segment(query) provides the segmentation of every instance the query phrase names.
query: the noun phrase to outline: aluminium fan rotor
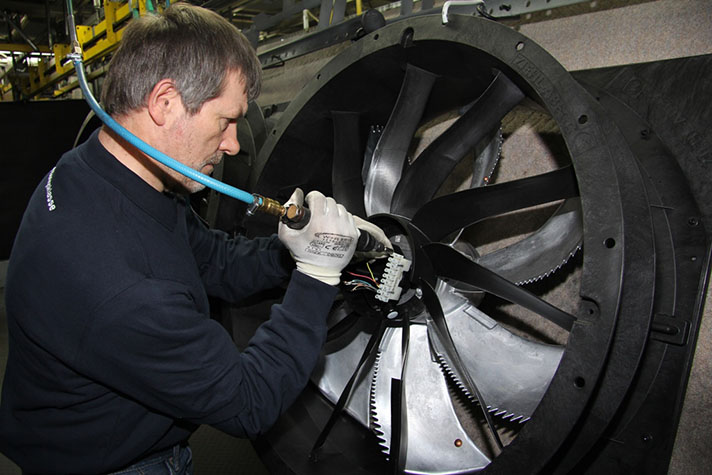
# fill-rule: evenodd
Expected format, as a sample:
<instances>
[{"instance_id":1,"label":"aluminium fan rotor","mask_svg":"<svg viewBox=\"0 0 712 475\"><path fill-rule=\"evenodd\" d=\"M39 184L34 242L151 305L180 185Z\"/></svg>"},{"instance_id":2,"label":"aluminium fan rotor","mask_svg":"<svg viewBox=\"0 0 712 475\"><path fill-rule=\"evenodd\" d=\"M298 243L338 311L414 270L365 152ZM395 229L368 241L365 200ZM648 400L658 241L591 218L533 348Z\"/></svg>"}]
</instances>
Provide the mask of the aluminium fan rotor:
<instances>
[{"instance_id":1,"label":"aluminium fan rotor","mask_svg":"<svg viewBox=\"0 0 712 475\"><path fill-rule=\"evenodd\" d=\"M311 84L293 101L265 143L257 162L258 187L269 196L286 195L295 185L339 195L349 209L378 210L369 218L406 243L414 265L407 277L409 289L395 307L421 329L420 314L433 312L418 302L417 290L424 280L438 290L437 297L460 358L448 357L464 367L446 365L451 373L469 375L482 397L479 405L525 422L515 438L482 469L494 473L513 473L524 468L520 453L527 452L527 470L540 471L568 437L595 389L621 312L645 315L646 299L620 307L620 297L623 284L651 288L652 269L633 252L627 253L626 229L645 229L646 206L628 148L598 105L550 56L525 37L501 25L476 18L454 16L445 27L433 16L400 21L368 36L330 62ZM472 188L448 195L435 196L445 175L489 133L497 129L502 118L525 96L547 109L564 136L573 166L505 183ZM328 399L335 404L354 371L358 371L349 404L343 408L366 428L370 423L372 382L384 382L372 374L378 360L379 374L383 374L383 355L370 357L362 368L355 368L379 315L361 315L345 300L335 320L359 322L328 343L322 368L314 377ZM478 310L464 290L468 285L509 300L562 327L568 334L565 347L555 347L539 372L532 383L520 384L539 391L508 390L496 395L498 375L522 368L517 359L532 359L552 345L524 341ZM391 160L383 154L371 160L375 169L386 164L390 183L379 189L377 172L366 173L368 186L362 181L365 143L371 124L400 124L399 92L417 89L423 122L448 110L461 110L462 127L451 127L409 165L403 156L414 136L411 122L405 131L385 128L381 137L394 137L404 141L376 146L375 151L398 150L401 158ZM499 257L465 255L449 245L460 230L491 216L562 200L560 210L534 234L496 253ZM563 311L516 285L542 277L561 265L579 246L583 242L583 267L578 301L574 312ZM404 418L389 431L398 451L390 456L406 471L422 471L407 465L410 434L404 429L421 421L406 410ZM506 347L505 341L520 341L510 355L495 357L507 367L490 373L490 383L476 366L486 360L470 348L483 339L496 342L476 345L486 350ZM426 98L421 87L411 87L408 71L416 69L436 78ZM382 425L388 405L375 408ZM295 172L285 177L282 171L287 159ZM497 269L522 258L502 275ZM561 240L542 251L540 246L564 235ZM409 380L402 381L407 408ZM378 345L387 351L394 338ZM489 103L505 104L495 112ZM452 469L469 471L471 465ZM467 142L466 153L457 147ZM432 361L442 376L441 364ZM426 469L435 472L439 462ZM526 380L519 374L513 382Z\"/></svg>"}]
</instances>

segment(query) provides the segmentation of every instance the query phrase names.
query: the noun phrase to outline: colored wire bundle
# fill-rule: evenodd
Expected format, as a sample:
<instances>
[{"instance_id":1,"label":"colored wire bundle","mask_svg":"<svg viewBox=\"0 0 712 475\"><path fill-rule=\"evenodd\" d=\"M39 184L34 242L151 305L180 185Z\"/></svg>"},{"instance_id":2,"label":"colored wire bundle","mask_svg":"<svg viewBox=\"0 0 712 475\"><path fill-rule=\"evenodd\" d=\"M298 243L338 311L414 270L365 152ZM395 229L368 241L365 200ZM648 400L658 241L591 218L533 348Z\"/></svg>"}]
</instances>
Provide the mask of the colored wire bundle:
<instances>
[{"instance_id":1,"label":"colored wire bundle","mask_svg":"<svg viewBox=\"0 0 712 475\"><path fill-rule=\"evenodd\" d=\"M369 272L370 276L349 271L347 271L347 274L352 275L353 279L348 281L344 281L345 285L354 287L351 290L352 292L358 290L368 290L373 292L377 292L379 284L374 275L368 263L367 264L367 268Z\"/></svg>"}]
</instances>

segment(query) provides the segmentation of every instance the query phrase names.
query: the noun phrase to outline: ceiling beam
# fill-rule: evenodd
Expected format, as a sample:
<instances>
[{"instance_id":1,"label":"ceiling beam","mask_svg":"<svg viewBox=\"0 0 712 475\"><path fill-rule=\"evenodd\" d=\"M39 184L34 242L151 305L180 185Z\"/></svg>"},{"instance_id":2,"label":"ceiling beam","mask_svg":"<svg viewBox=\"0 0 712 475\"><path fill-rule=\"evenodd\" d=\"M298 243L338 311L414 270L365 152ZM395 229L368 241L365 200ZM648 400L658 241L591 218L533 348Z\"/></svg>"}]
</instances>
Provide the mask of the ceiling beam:
<instances>
[{"instance_id":1,"label":"ceiling beam","mask_svg":"<svg viewBox=\"0 0 712 475\"><path fill-rule=\"evenodd\" d=\"M0 3L0 9L10 12L24 13L32 17L46 17L47 13L46 5L44 3L31 3L26 1L10 0L2 0ZM62 6L56 6L50 5L50 16L64 16L64 10Z\"/></svg>"},{"instance_id":2,"label":"ceiling beam","mask_svg":"<svg viewBox=\"0 0 712 475\"><path fill-rule=\"evenodd\" d=\"M33 49L29 44L23 43L0 43L0 51L8 51L26 53L38 52L45 53L49 53L53 51L46 45L37 45L38 50Z\"/></svg>"}]
</instances>

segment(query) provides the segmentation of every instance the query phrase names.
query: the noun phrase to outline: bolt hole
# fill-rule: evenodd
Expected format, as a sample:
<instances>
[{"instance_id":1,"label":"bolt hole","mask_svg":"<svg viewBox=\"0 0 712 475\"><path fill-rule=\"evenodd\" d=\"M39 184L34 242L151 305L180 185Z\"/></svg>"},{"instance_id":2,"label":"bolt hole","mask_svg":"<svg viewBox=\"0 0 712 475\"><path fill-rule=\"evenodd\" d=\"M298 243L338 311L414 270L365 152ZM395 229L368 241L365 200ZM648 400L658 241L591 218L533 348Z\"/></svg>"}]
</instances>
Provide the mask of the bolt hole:
<instances>
[{"instance_id":1,"label":"bolt hole","mask_svg":"<svg viewBox=\"0 0 712 475\"><path fill-rule=\"evenodd\" d=\"M583 307L583 313L587 316L591 318L594 318L599 312L599 308L595 301L587 301L583 302L584 306Z\"/></svg>"},{"instance_id":2,"label":"bolt hole","mask_svg":"<svg viewBox=\"0 0 712 475\"><path fill-rule=\"evenodd\" d=\"M378 40L379 38L379 34L375 34L374 36L374 40Z\"/></svg>"},{"instance_id":3,"label":"bolt hole","mask_svg":"<svg viewBox=\"0 0 712 475\"><path fill-rule=\"evenodd\" d=\"M578 121L579 124L585 124L588 122L588 118L587 115L583 114L584 115L579 116Z\"/></svg>"},{"instance_id":4,"label":"bolt hole","mask_svg":"<svg viewBox=\"0 0 712 475\"><path fill-rule=\"evenodd\" d=\"M609 249L611 249L615 247L616 243L615 239L611 238L607 238L604 242L605 247Z\"/></svg>"},{"instance_id":5,"label":"bolt hole","mask_svg":"<svg viewBox=\"0 0 712 475\"><path fill-rule=\"evenodd\" d=\"M574 386L579 389L581 389L585 387L586 382L584 378L579 376L574 379Z\"/></svg>"},{"instance_id":6,"label":"bolt hole","mask_svg":"<svg viewBox=\"0 0 712 475\"><path fill-rule=\"evenodd\" d=\"M516 50L518 51L522 51L524 48L524 42L518 42L516 45Z\"/></svg>"},{"instance_id":7,"label":"bolt hole","mask_svg":"<svg viewBox=\"0 0 712 475\"><path fill-rule=\"evenodd\" d=\"M412 47L413 43L414 30L412 27L408 27L410 28L405 29L401 37L401 46L404 48Z\"/></svg>"},{"instance_id":8,"label":"bolt hole","mask_svg":"<svg viewBox=\"0 0 712 475\"><path fill-rule=\"evenodd\" d=\"M531 5L531 1L527 1L525 5L525 7L530 7Z\"/></svg>"},{"instance_id":9,"label":"bolt hole","mask_svg":"<svg viewBox=\"0 0 712 475\"><path fill-rule=\"evenodd\" d=\"M698 218L692 217L688 219L688 224L691 226L696 226L699 224L699 220L697 219Z\"/></svg>"}]
</instances>

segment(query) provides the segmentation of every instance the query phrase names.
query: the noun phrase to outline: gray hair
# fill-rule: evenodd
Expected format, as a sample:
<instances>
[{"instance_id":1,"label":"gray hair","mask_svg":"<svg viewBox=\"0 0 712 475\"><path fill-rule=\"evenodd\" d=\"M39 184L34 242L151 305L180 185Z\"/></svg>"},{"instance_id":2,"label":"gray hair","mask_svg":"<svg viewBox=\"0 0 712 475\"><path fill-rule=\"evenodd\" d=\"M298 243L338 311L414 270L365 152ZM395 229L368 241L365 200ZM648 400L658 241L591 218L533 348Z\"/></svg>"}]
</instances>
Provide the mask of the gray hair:
<instances>
[{"instance_id":1,"label":"gray hair","mask_svg":"<svg viewBox=\"0 0 712 475\"><path fill-rule=\"evenodd\" d=\"M189 114L196 114L205 102L220 95L228 72L239 71L244 78L248 101L254 100L259 95L261 84L261 66L253 47L242 33L226 19L212 11L185 3L176 3L167 8L162 15L147 15L130 21L124 32L120 46L112 58L107 76L102 89L102 101L108 115L121 115L145 106L148 95L156 84L163 79L172 79Z\"/></svg>"}]
</instances>

